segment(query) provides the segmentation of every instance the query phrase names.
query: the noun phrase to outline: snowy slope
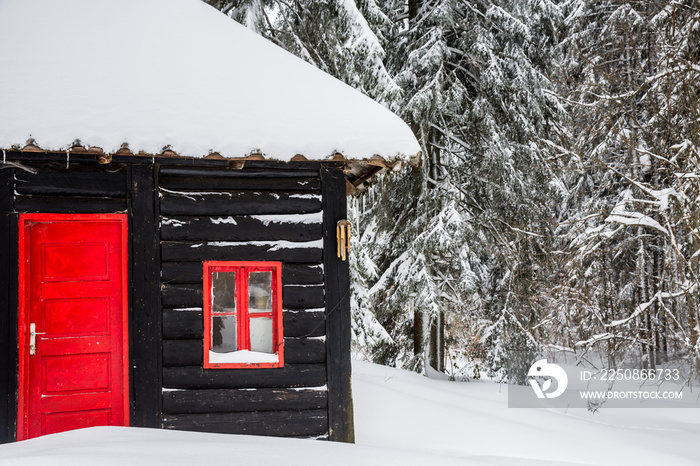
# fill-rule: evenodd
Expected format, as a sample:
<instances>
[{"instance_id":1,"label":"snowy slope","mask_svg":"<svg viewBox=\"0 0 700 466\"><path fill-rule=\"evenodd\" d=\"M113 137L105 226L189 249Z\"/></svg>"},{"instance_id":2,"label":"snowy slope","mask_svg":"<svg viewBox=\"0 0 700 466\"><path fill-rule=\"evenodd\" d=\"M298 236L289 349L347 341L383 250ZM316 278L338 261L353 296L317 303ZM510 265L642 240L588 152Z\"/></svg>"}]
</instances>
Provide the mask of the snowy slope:
<instances>
[{"instance_id":1,"label":"snowy slope","mask_svg":"<svg viewBox=\"0 0 700 466\"><path fill-rule=\"evenodd\" d=\"M646 465L667 464L677 466L700 464L700 450L696 447L700 434L700 417L695 409L611 410L593 415L583 411L562 412L537 409L507 409L505 387L489 382L460 383L427 379L417 374L355 361L353 375L357 445L350 445L308 440L238 436L113 427L96 428L53 435L12 444L0 445L0 466L91 465L170 466L208 464L282 464L292 466L330 464L334 466L517 465L533 466L574 465Z\"/></svg>"},{"instance_id":2,"label":"snowy slope","mask_svg":"<svg viewBox=\"0 0 700 466\"><path fill-rule=\"evenodd\" d=\"M258 466L268 465L309 466L327 465L340 466L362 465L403 466L423 466L433 463L430 455L397 452L392 450L308 440L216 434L208 434L135 428L101 427L58 434L8 445L0 446L0 465L7 466L198 466L235 465ZM449 459L439 464L468 466L480 464Z\"/></svg>"},{"instance_id":3,"label":"snowy slope","mask_svg":"<svg viewBox=\"0 0 700 466\"><path fill-rule=\"evenodd\" d=\"M339 151L349 158L413 156L421 149L405 122L379 104L250 31L199 0L4 0L0 1L0 148L22 147L31 136L43 150L64 150L76 140L112 153L128 142L131 151L159 154L166 145L182 156L202 157L215 150L225 156L240 157L260 148L270 159L287 160L299 153L311 159L323 159Z\"/></svg>"},{"instance_id":4,"label":"snowy slope","mask_svg":"<svg viewBox=\"0 0 700 466\"><path fill-rule=\"evenodd\" d=\"M358 444L431 454L438 458L466 457L500 465L524 464L631 465L700 465L700 411L696 409L603 409L594 415L583 409L556 410L507 408L507 386L488 382L453 382L428 379L414 373L355 361L353 375L356 422L356 437Z\"/></svg>"}]
</instances>

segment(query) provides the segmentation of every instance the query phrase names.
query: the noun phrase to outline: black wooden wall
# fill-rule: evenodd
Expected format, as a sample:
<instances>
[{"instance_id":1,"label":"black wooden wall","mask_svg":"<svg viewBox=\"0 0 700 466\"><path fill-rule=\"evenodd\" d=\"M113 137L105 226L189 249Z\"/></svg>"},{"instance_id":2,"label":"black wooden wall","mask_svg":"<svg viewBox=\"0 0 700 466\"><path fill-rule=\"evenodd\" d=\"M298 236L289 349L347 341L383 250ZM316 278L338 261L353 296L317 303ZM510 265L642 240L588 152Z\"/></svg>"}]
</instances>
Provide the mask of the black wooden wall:
<instances>
[{"instance_id":1,"label":"black wooden wall","mask_svg":"<svg viewBox=\"0 0 700 466\"><path fill-rule=\"evenodd\" d=\"M328 434L328 408L326 384L326 364L322 232L322 200L318 164L299 164L294 168L271 170L226 170L164 166L160 170L159 187L161 222L163 329L163 423L166 428L236 433L294 436L322 436ZM267 260L282 261L285 365L282 369L202 369L202 262L206 260Z\"/></svg>"},{"instance_id":2,"label":"black wooden wall","mask_svg":"<svg viewBox=\"0 0 700 466\"><path fill-rule=\"evenodd\" d=\"M161 366L159 269L156 225L154 213L155 204L153 166L150 159L136 158L104 165L97 164L94 155L68 157L54 154L10 152L5 151L4 160L0 167L0 249L2 247L0 277L0 354L0 406L0 442L16 440L18 351L17 342L18 273L17 224L19 213L128 213L130 237L129 252L129 330L131 423L138 426L155 427L161 426L160 391Z\"/></svg>"},{"instance_id":3,"label":"black wooden wall","mask_svg":"<svg viewBox=\"0 0 700 466\"><path fill-rule=\"evenodd\" d=\"M16 289L14 285L13 264L17 262L17 257L12 257L13 217L12 195L14 188L14 172L12 167L5 166L0 168L0 443L5 443L15 439L16 421L16 399L15 390L17 378L16 370L17 364L16 334L17 314L10 311L16 308L16 294L10 291Z\"/></svg>"},{"instance_id":4,"label":"black wooden wall","mask_svg":"<svg viewBox=\"0 0 700 466\"><path fill-rule=\"evenodd\" d=\"M128 212L130 235L130 385L131 425L215 432L314 437L345 441L353 440L349 350L350 340L348 264L335 258L335 223L346 215L344 178L338 163L246 161L244 168L230 166L226 161L131 157L117 157L108 165L98 165L92 155L72 155L69 161L61 154L12 152L5 155L11 164L0 165L0 282L9 286L0 286L0 420L0 443L15 439L17 370L17 215L26 212L73 213ZM203 260L282 260L285 367L273 369L203 369L202 266Z\"/></svg>"}]
</instances>

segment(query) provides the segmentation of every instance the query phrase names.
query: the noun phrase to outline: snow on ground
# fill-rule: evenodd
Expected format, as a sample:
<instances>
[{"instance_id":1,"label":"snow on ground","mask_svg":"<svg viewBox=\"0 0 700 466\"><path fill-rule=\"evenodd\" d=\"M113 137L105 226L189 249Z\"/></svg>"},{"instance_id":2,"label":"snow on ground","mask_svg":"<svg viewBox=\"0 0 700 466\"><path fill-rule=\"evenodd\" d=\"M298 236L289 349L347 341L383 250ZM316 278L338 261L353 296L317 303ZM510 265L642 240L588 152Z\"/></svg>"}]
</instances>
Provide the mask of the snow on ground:
<instances>
[{"instance_id":1,"label":"snow on ground","mask_svg":"<svg viewBox=\"0 0 700 466\"><path fill-rule=\"evenodd\" d=\"M106 427L69 432L0 446L0 466L53 465L90 466L128 465L171 466L201 464L283 464L292 466L330 464L334 466L355 465L409 466L440 465L544 465L700 465L700 415L696 409L634 409L602 410L594 415L584 410L508 409L506 387L490 382L456 382L428 379L417 374L362 362L354 362L353 385L355 405L356 445L339 444L322 441L208 434L132 428Z\"/></svg>"},{"instance_id":2,"label":"snow on ground","mask_svg":"<svg viewBox=\"0 0 700 466\"><path fill-rule=\"evenodd\" d=\"M588 465L633 465L671 464L675 466L700 464L700 411L694 408L682 409L602 409L595 415L584 409L556 410L507 408L507 386L488 382L453 382L429 379L413 373L371 364L355 362L353 376L357 444L432 454L435 458L442 457L462 457L499 465L528 464L525 459L533 460L531 464L567 464Z\"/></svg>"}]
</instances>

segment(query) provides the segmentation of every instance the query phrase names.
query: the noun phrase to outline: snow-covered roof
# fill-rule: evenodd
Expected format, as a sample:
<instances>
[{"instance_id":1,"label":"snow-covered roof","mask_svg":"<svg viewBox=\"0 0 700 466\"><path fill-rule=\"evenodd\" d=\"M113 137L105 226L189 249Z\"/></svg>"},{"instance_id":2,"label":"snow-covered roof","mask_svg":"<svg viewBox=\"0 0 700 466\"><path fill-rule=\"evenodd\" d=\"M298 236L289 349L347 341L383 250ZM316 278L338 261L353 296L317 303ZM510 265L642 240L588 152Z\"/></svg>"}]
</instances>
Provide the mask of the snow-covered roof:
<instances>
[{"instance_id":1,"label":"snow-covered roof","mask_svg":"<svg viewBox=\"0 0 700 466\"><path fill-rule=\"evenodd\" d=\"M326 159L336 151L351 159L366 159L376 155L389 159L417 154L421 148L405 122L381 105L238 24L199 0L0 0L0 148L23 147L31 137L42 150L67 150L78 140L83 146L98 147L109 154L118 151L125 142L133 153L160 154L166 146L179 155L199 158L215 151L226 157L243 157L258 149L269 158L286 161L299 153L310 159Z\"/></svg>"}]
</instances>

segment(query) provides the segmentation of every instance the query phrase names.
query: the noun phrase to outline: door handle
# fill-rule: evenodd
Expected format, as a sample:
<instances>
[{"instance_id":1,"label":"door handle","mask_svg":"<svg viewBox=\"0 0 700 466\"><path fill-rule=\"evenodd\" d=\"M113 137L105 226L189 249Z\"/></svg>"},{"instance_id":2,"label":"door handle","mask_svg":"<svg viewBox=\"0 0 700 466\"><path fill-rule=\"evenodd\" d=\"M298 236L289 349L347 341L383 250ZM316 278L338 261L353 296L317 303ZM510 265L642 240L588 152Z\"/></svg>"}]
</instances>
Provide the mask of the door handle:
<instances>
[{"instance_id":1,"label":"door handle","mask_svg":"<svg viewBox=\"0 0 700 466\"><path fill-rule=\"evenodd\" d=\"M30 355L35 355L36 353L36 336L45 334L47 332L36 332L36 324L34 323L30 323Z\"/></svg>"}]
</instances>

